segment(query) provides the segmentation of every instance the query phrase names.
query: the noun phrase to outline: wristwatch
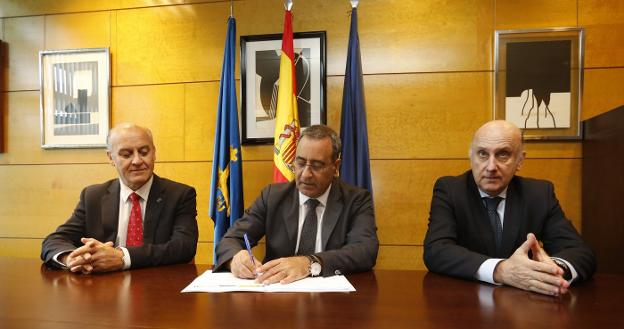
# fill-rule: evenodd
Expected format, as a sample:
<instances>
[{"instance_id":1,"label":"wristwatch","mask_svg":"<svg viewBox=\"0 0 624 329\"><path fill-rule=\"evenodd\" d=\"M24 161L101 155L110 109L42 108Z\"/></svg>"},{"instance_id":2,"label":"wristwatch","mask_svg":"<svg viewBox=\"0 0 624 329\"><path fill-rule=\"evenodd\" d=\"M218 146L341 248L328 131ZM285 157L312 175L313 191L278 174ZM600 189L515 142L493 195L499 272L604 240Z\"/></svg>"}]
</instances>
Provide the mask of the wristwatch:
<instances>
[{"instance_id":1,"label":"wristwatch","mask_svg":"<svg viewBox=\"0 0 624 329\"><path fill-rule=\"evenodd\" d=\"M315 277L319 276L322 270L322 266L319 257L318 257L314 255L309 255L307 256L310 262L309 270L310 276Z\"/></svg>"},{"instance_id":2,"label":"wristwatch","mask_svg":"<svg viewBox=\"0 0 624 329\"><path fill-rule=\"evenodd\" d=\"M563 276L563 280L564 278L567 282L568 281L572 279L572 274L570 269L567 265L566 263L561 260L556 258L552 258L552 259L555 263L557 265L564 271Z\"/></svg>"}]
</instances>

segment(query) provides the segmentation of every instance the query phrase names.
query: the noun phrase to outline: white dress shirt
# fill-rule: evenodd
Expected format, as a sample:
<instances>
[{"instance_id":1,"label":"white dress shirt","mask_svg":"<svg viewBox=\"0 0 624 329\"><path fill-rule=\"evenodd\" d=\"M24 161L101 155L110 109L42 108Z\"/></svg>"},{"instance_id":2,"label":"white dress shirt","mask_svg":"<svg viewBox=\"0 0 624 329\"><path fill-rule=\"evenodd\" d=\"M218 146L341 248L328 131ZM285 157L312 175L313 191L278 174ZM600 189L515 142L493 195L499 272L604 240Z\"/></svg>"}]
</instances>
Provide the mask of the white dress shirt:
<instances>
[{"instance_id":1,"label":"white dress shirt","mask_svg":"<svg viewBox=\"0 0 624 329\"><path fill-rule=\"evenodd\" d=\"M316 240L315 247L315 253L322 252L322 227L323 215L326 208L327 201L330 189L331 189L331 183L326 191L320 196L315 199L319 201L317 208L316 206L317 222ZM297 242L295 252L296 255L298 251L301 233L307 212L308 211L305 203L310 197L306 196L299 191L299 208Z\"/></svg>"}]
</instances>

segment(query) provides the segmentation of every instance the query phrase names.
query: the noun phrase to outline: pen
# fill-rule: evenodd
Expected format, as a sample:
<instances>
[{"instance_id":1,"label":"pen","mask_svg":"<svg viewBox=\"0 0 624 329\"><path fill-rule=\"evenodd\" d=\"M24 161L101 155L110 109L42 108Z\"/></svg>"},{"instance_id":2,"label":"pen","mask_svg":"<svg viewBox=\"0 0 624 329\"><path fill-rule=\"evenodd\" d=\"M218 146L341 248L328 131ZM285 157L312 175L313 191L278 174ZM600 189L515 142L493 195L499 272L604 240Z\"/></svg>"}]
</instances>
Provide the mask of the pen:
<instances>
[{"instance_id":1,"label":"pen","mask_svg":"<svg viewBox=\"0 0 624 329\"><path fill-rule=\"evenodd\" d=\"M255 264L254 257L252 253L250 243L247 235L245 232L244 237L244 239L247 251L248 251L251 261L255 269Z\"/></svg>"}]
</instances>

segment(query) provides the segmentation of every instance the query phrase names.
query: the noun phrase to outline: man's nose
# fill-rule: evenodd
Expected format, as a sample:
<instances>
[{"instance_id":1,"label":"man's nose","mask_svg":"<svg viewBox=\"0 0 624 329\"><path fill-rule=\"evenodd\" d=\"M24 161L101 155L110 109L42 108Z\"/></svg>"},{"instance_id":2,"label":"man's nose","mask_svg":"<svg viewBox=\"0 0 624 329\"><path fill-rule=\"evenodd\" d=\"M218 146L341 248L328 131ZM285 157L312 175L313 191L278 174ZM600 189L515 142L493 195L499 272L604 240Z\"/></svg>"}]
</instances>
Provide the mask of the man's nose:
<instances>
[{"instance_id":1,"label":"man's nose","mask_svg":"<svg viewBox=\"0 0 624 329\"><path fill-rule=\"evenodd\" d=\"M132 159L132 164L137 165L141 164L144 161L138 152L135 152Z\"/></svg>"},{"instance_id":2,"label":"man's nose","mask_svg":"<svg viewBox=\"0 0 624 329\"><path fill-rule=\"evenodd\" d=\"M490 156L487 161L487 165L486 169L489 171L493 171L497 169L497 164L496 159L494 156Z\"/></svg>"}]
</instances>

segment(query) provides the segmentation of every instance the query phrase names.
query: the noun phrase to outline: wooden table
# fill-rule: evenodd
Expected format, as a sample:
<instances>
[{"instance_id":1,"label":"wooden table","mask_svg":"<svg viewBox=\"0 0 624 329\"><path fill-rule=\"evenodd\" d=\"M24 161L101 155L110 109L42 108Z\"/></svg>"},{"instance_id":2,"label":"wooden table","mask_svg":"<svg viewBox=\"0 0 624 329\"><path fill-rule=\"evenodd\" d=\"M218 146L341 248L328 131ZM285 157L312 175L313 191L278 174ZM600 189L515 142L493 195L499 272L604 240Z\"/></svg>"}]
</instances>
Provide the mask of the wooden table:
<instances>
[{"instance_id":1,"label":"wooden table","mask_svg":"<svg viewBox=\"0 0 624 329\"><path fill-rule=\"evenodd\" d=\"M222 328L241 329L264 328L526 328L624 328L624 283L621 276L598 275L591 281L573 288L569 294L561 298L547 297L506 287L498 287L446 277L422 271L405 271L381 270L347 276L358 291L353 293L179 293L183 288L208 266L187 264L88 276L47 269L37 260L0 258L0 328Z\"/></svg>"}]
</instances>

